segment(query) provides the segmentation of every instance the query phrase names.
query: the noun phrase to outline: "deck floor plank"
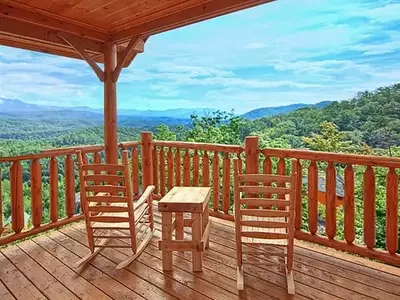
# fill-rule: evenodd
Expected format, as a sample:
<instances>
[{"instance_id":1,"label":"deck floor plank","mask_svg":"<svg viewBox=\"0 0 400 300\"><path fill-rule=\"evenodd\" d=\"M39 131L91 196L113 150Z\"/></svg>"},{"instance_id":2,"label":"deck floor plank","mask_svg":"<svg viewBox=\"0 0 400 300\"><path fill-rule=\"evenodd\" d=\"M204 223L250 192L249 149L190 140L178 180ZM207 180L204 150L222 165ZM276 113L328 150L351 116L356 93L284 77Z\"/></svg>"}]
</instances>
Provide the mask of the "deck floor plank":
<instances>
[{"instance_id":1,"label":"deck floor plank","mask_svg":"<svg viewBox=\"0 0 400 300\"><path fill-rule=\"evenodd\" d=\"M42 300L46 299L44 295L18 270L0 251L0 279L3 283L13 295L17 299L33 299Z\"/></svg>"},{"instance_id":2,"label":"deck floor plank","mask_svg":"<svg viewBox=\"0 0 400 300\"><path fill-rule=\"evenodd\" d=\"M101 256L96 256L90 263L88 266L82 266L82 272L84 272L87 267L92 266L98 270L101 270L104 274L113 279L113 292L118 294L123 293L123 295L116 296L111 296L115 299L120 299L117 297L123 297L123 299L169 299L162 291L158 291L157 287L154 287L133 274L125 270L116 270L116 264L109 260ZM87 254L88 248L65 235L60 231L55 234L48 237L75 254L79 257L75 261Z\"/></svg>"},{"instance_id":3,"label":"deck floor plank","mask_svg":"<svg viewBox=\"0 0 400 300\"><path fill-rule=\"evenodd\" d=\"M80 299L63 285L55 278L38 264L35 260L31 259L29 256L16 246L10 246L2 250L2 252L25 276L27 278L49 299L74 300Z\"/></svg>"},{"instance_id":4,"label":"deck floor plank","mask_svg":"<svg viewBox=\"0 0 400 300\"><path fill-rule=\"evenodd\" d=\"M114 299L144 299L121 284L113 278L93 266L89 264L77 270L78 274L91 283L110 297ZM80 259L81 257L71 252L67 245L61 245L52 239L57 239L57 236L62 234L56 231L49 235L53 238L45 237L36 238L33 240L42 247L47 248L45 249L65 264L70 266Z\"/></svg>"},{"instance_id":5,"label":"deck floor plank","mask_svg":"<svg viewBox=\"0 0 400 300\"><path fill-rule=\"evenodd\" d=\"M3 300L11 300L16 299L10 292L4 284L0 281L0 299Z\"/></svg>"},{"instance_id":6,"label":"deck floor plank","mask_svg":"<svg viewBox=\"0 0 400 300\"><path fill-rule=\"evenodd\" d=\"M18 246L20 248L33 259L51 274L65 286L66 286L81 299L94 300L112 300L112 299L74 271L49 253L43 248L31 240L21 242Z\"/></svg>"},{"instance_id":7,"label":"deck floor plank","mask_svg":"<svg viewBox=\"0 0 400 300\"><path fill-rule=\"evenodd\" d=\"M80 223L51 232L0 250L0 299L118 299L136 299L199 300L216 299L229 300L233 299L254 300L272 299L295 300L315 299L319 300L336 299L389 299L400 299L400 273L383 265L377 266L357 260L351 261L350 255L344 253L331 255L321 247L315 250L305 244L295 245L295 258L294 271L296 290L296 296L287 296L285 276L280 268L257 265L245 265L246 289L242 292L236 291L236 255L233 223L215 220L210 231L210 248L204 254L203 272L191 272L191 253L173 252L173 272L163 272L161 257L157 242L160 236L160 215L156 212L155 219L156 235L139 258L124 270L115 270L116 265L131 254L129 249L105 249L88 265L77 270L71 268L75 262L88 253L86 234L84 225ZM114 243L123 245L128 242L123 239L117 239ZM269 261L274 258L262 256L261 260ZM188 227L185 231L186 238L191 234ZM350 259L340 259L346 254Z\"/></svg>"}]
</instances>

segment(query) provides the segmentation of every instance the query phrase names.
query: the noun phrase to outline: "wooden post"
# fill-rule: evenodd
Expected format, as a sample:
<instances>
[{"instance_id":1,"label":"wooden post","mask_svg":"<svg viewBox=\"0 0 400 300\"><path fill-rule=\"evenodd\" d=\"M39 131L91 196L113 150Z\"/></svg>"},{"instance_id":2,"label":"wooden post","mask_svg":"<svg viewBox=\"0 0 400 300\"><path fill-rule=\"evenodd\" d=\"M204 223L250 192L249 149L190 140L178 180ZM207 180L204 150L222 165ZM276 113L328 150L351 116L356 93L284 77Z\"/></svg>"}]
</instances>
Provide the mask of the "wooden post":
<instances>
[{"instance_id":1,"label":"wooden post","mask_svg":"<svg viewBox=\"0 0 400 300\"><path fill-rule=\"evenodd\" d=\"M259 140L257 136L247 136L245 140L245 160L246 168L245 166L246 174L257 174L258 172L259 157L257 152ZM245 197L258 197L255 195L251 195L251 194L247 196ZM256 208L256 207L248 205L250 206L247 208ZM252 183L248 183L248 185L252 185Z\"/></svg>"},{"instance_id":2,"label":"wooden post","mask_svg":"<svg viewBox=\"0 0 400 300\"><path fill-rule=\"evenodd\" d=\"M245 157L246 167L246 174L257 174L258 172L258 152L257 154L258 146L258 142L259 140L257 136L247 136L245 140L245 151L246 159Z\"/></svg>"},{"instance_id":3,"label":"wooden post","mask_svg":"<svg viewBox=\"0 0 400 300\"><path fill-rule=\"evenodd\" d=\"M152 133L150 132L142 132L141 134L142 152L142 186L143 184L142 190L144 191L147 187L153 183L153 179L152 158Z\"/></svg>"},{"instance_id":4,"label":"wooden post","mask_svg":"<svg viewBox=\"0 0 400 300\"><path fill-rule=\"evenodd\" d=\"M104 60L104 122L104 136L105 144L106 162L110 164L114 164L118 162L117 128L117 106L116 83L113 79L113 72L117 65L117 49L115 44L105 43Z\"/></svg>"}]
</instances>

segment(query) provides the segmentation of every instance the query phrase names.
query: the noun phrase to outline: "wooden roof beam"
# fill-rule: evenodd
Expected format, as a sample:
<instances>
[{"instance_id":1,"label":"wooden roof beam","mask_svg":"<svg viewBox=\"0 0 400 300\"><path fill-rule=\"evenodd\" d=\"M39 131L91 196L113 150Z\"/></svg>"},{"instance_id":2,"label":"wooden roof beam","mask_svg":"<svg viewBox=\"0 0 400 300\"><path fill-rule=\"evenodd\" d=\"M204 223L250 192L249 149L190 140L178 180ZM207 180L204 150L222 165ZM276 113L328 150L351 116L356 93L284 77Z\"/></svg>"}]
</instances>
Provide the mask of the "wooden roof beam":
<instances>
[{"instance_id":1,"label":"wooden roof beam","mask_svg":"<svg viewBox=\"0 0 400 300\"><path fill-rule=\"evenodd\" d=\"M0 33L13 36L18 37L22 40L31 40L40 41L44 43L52 44L62 46L66 45L64 40L58 35L58 31L50 29L40 26L24 22L20 20L4 18L4 17L0 15ZM104 46L103 42L96 41L86 38L79 36L74 36L68 33L63 33L63 36L66 37L70 36L79 41L80 45L89 52L96 53L104 53Z\"/></svg>"},{"instance_id":2,"label":"wooden roof beam","mask_svg":"<svg viewBox=\"0 0 400 300\"><path fill-rule=\"evenodd\" d=\"M118 57L118 62L116 67L114 71L113 72L113 79L115 83L118 79L120 75L122 68L130 65L137 53L141 53L144 52L144 43L145 43L144 39L140 36L138 37L133 37L127 46L122 53L122 55Z\"/></svg>"},{"instance_id":3,"label":"wooden roof beam","mask_svg":"<svg viewBox=\"0 0 400 300\"><path fill-rule=\"evenodd\" d=\"M85 37L104 42L109 37L106 33L94 30L90 28L80 25L65 21L58 16L58 18L46 15L44 11L36 12L24 9L22 4L13 2L5 1L9 3L0 3L0 16L7 18L19 20L33 24L56 30L73 34L83 37ZM31 10L34 8L30 7Z\"/></svg>"},{"instance_id":4,"label":"wooden roof beam","mask_svg":"<svg viewBox=\"0 0 400 300\"><path fill-rule=\"evenodd\" d=\"M86 61L93 70L101 82L104 82L104 72L90 56L85 50L79 43L79 42L70 37L65 37L61 34L59 34L60 38L61 38L78 52L81 57Z\"/></svg>"},{"instance_id":5,"label":"wooden roof beam","mask_svg":"<svg viewBox=\"0 0 400 300\"><path fill-rule=\"evenodd\" d=\"M116 33L112 36L113 41L119 43L127 40L133 36L145 35L146 36L152 35L191 24L205 20L237 11L259 5L274 1L276 0L213 0L213 1L192 7L149 22L138 25L131 28Z\"/></svg>"}]
</instances>

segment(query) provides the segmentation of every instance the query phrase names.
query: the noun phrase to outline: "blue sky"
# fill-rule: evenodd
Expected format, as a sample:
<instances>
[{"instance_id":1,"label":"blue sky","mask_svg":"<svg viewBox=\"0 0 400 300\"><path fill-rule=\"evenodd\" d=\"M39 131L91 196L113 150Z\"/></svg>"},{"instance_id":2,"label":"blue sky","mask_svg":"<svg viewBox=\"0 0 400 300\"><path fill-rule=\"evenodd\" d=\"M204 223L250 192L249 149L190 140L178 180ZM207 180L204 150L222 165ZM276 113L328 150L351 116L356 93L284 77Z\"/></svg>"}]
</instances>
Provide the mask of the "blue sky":
<instances>
[{"instance_id":1,"label":"blue sky","mask_svg":"<svg viewBox=\"0 0 400 300\"><path fill-rule=\"evenodd\" d=\"M144 53L139 55L128 69L123 70L118 87L118 108L155 109L210 107L240 113L259 107L286 105L293 103L313 103L325 100L341 100L350 98L360 91L400 82L400 1L288 0L279 0L272 3L151 37L146 44ZM67 106L81 105L103 107L103 88L90 68L81 61L42 54L0 46L0 97L14 98L33 103Z\"/></svg>"}]
</instances>

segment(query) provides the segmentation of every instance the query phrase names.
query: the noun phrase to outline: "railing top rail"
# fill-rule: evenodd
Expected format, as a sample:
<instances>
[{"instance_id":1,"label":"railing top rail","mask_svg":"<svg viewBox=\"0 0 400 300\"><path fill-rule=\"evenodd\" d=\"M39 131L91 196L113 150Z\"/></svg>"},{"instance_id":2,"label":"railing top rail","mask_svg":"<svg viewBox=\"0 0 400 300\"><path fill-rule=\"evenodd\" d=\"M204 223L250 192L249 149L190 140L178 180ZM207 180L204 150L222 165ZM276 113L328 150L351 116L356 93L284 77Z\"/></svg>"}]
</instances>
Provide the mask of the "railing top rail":
<instances>
[{"instance_id":1,"label":"railing top rail","mask_svg":"<svg viewBox=\"0 0 400 300\"><path fill-rule=\"evenodd\" d=\"M292 158L308 160L342 163L358 165L377 166L387 167L392 168L400 168L400 158L394 157L389 157L368 155L354 154L337 153L317 151L307 150L291 149L269 148L259 150L259 152L266 156L273 157L277 157Z\"/></svg>"},{"instance_id":2,"label":"railing top rail","mask_svg":"<svg viewBox=\"0 0 400 300\"><path fill-rule=\"evenodd\" d=\"M155 146L164 147L171 147L183 149L198 150L215 151L219 152L223 152L240 153L244 151L244 147L237 145L214 144L210 143L187 142L175 141L166 141L154 140L153 143Z\"/></svg>"},{"instance_id":3,"label":"railing top rail","mask_svg":"<svg viewBox=\"0 0 400 300\"><path fill-rule=\"evenodd\" d=\"M27 154L18 156L6 157L0 157L0 163L11 162L26 160L31 160L35 159L46 158L54 156L61 156L75 154L79 150L84 153L97 152L105 150L103 145L89 145L87 146L79 146L71 147L59 148L44 150L38 153L34 154Z\"/></svg>"},{"instance_id":4,"label":"railing top rail","mask_svg":"<svg viewBox=\"0 0 400 300\"><path fill-rule=\"evenodd\" d=\"M141 145L141 142L139 141L133 141L129 142L122 142L118 144L118 147L124 149L124 150L129 148L133 148L137 147Z\"/></svg>"}]
</instances>

